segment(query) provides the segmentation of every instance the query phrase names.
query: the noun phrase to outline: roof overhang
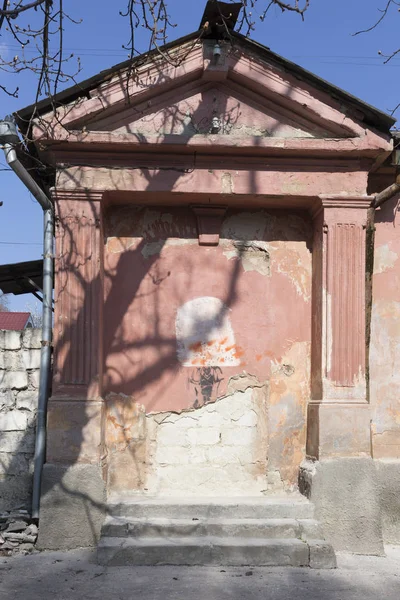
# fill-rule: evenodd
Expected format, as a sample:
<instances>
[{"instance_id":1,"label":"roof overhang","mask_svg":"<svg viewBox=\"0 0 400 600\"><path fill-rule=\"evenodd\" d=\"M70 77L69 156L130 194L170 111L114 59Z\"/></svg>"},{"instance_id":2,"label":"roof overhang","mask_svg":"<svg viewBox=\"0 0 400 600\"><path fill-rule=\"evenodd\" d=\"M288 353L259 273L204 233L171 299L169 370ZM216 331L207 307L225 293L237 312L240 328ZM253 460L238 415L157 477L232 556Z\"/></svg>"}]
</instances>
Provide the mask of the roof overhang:
<instances>
[{"instance_id":1,"label":"roof overhang","mask_svg":"<svg viewBox=\"0 0 400 600\"><path fill-rule=\"evenodd\" d=\"M329 95L350 108L358 115L358 119L366 125L388 135L396 120L396 119L343 90L333 85L296 64L273 52L268 48L236 32L230 31L230 38L231 42L237 41L250 52L269 62L273 66L285 71L300 80ZM70 104L76 100L91 97L91 92L117 75L129 69L136 69L150 62L160 54L156 48L137 57L132 61L125 61L99 73L88 79L59 93L51 99L45 99L35 104L30 105L17 111L15 117L22 132L26 133L29 124L33 115L37 116L46 114L55 107ZM166 45L161 50L166 53L192 41L199 40L203 37L204 33L201 29Z\"/></svg>"},{"instance_id":2,"label":"roof overhang","mask_svg":"<svg viewBox=\"0 0 400 600\"><path fill-rule=\"evenodd\" d=\"M0 288L4 294L12 294L17 295L31 293L35 294L42 291L43 285L43 259L32 261L8 264L0 266Z\"/></svg>"}]
</instances>

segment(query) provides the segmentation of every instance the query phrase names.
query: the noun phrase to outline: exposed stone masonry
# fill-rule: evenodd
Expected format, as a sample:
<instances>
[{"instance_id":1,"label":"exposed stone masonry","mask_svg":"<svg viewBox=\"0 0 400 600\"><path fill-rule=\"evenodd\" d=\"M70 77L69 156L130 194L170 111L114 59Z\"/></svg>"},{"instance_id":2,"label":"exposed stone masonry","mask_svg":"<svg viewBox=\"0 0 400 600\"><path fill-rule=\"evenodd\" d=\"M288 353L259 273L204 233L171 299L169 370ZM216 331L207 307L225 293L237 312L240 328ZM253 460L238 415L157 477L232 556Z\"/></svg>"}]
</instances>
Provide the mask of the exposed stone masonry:
<instances>
[{"instance_id":1,"label":"exposed stone masonry","mask_svg":"<svg viewBox=\"0 0 400 600\"><path fill-rule=\"evenodd\" d=\"M41 329L27 329L21 332L17 331L0 331L0 511L12 511L16 509L30 509L33 467L32 462L34 449L36 414L39 380L41 337Z\"/></svg>"},{"instance_id":2,"label":"exposed stone masonry","mask_svg":"<svg viewBox=\"0 0 400 600\"><path fill-rule=\"evenodd\" d=\"M38 530L37 526L30 518L28 511L23 509L13 511L0 513L0 556L8 556L17 553L22 553L26 554L32 552L37 538Z\"/></svg>"},{"instance_id":3,"label":"exposed stone masonry","mask_svg":"<svg viewBox=\"0 0 400 600\"><path fill-rule=\"evenodd\" d=\"M275 482L268 476L268 429L267 416L268 382L258 382L256 377L247 374L230 378L226 396L194 410L148 414L144 420L141 409L127 397L115 395L110 397L107 430L109 460L108 483L109 491L127 491L140 488L150 493L168 495L221 495L221 490L234 496L263 494Z\"/></svg>"}]
</instances>

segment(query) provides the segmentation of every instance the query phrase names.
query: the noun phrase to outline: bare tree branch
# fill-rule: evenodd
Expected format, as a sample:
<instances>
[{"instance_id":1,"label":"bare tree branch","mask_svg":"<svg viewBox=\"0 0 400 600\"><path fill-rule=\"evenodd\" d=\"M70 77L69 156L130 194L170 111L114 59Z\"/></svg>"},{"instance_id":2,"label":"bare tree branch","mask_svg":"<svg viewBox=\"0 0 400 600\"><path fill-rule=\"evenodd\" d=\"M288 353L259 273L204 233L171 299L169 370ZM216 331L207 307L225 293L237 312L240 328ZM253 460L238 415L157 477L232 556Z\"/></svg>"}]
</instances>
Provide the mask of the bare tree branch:
<instances>
[{"instance_id":1,"label":"bare tree branch","mask_svg":"<svg viewBox=\"0 0 400 600\"><path fill-rule=\"evenodd\" d=\"M387 0L386 6L382 9L377 10L382 14L373 25L368 28L355 32L352 36L356 36L361 34L370 32L379 26L382 22L387 16L391 8L395 6L397 7L397 10L400 10L400 0ZM388 54L384 54L380 49L377 53L384 58L383 64L386 64L397 55L400 53L400 48L399 48ZM392 114L399 108L399 104L391 113Z\"/></svg>"},{"instance_id":2,"label":"bare tree branch","mask_svg":"<svg viewBox=\"0 0 400 600\"><path fill-rule=\"evenodd\" d=\"M75 20L64 12L63 0L41 0L22 5L22 0L16 3L14 7L5 9L9 4L9 0L3 0L3 8L0 12L0 25L6 24L6 29L20 49L11 60L0 56L0 70L14 75L26 71L32 72L37 78L37 87L35 97L35 103L43 96L52 97L57 93L59 84L69 81L75 82L75 76L80 70L79 58L77 67L67 73L66 65L74 56L65 57L63 51L63 25L65 18L76 24ZM12 91L2 84L1 90L11 96L17 97L18 89ZM25 54L25 48L29 45L35 53L29 59ZM55 44L57 49L53 51L51 49Z\"/></svg>"},{"instance_id":3,"label":"bare tree branch","mask_svg":"<svg viewBox=\"0 0 400 600\"><path fill-rule=\"evenodd\" d=\"M12 92L10 91L4 86L0 84L0 89L8 95L12 97L17 98L18 97L18 93L19 89L18 87Z\"/></svg>"},{"instance_id":4,"label":"bare tree branch","mask_svg":"<svg viewBox=\"0 0 400 600\"><path fill-rule=\"evenodd\" d=\"M80 23L64 11L64 0L16 0L10 7L10 0L0 0L0 30L5 29L19 49L12 59L0 55L0 71L15 75L28 71L35 75L37 83L35 98L35 105L43 97L50 98L56 123L62 126L62 120L54 99L61 85L70 82L76 83L76 76L81 70L79 57L76 68L72 68L66 65L75 58L73 54L65 56L64 47L64 22L67 20L75 24ZM164 47L168 40L169 31L177 26L170 18L168 10L171 0L125 0L127 8L119 14L128 19L129 37L127 43L122 46L127 52L130 60L126 80L126 98L129 103L129 93L130 81L134 73L133 58L140 53L135 45L135 32L139 27L148 31L149 49L155 49L157 54L174 67L180 65L205 33L205 29L201 30L193 43L178 51L169 51ZM262 21L270 7L276 5L283 11L289 11L297 13L303 18L311 0L241 0L242 8L241 19L237 25L237 30L246 29L246 36L255 28L252 9L262 3L268 5L261 17ZM220 8L221 24L225 26L225 38L231 37L228 21L231 15L223 15ZM18 88L11 89L2 83L0 90L13 98L18 96ZM34 109L28 125L28 131L32 129L33 121L41 118ZM33 56L26 56L25 49L28 45L33 51Z\"/></svg>"},{"instance_id":5,"label":"bare tree branch","mask_svg":"<svg viewBox=\"0 0 400 600\"><path fill-rule=\"evenodd\" d=\"M358 31L353 34L354 37L363 33L367 33L373 30L380 25L380 24L384 19L388 13L388 12L391 7L391 5L395 5L400 6L400 2L397 0L388 0L385 8L383 9L378 9L379 12L382 13L378 20L371 26L369 28Z\"/></svg>"},{"instance_id":6,"label":"bare tree branch","mask_svg":"<svg viewBox=\"0 0 400 600\"><path fill-rule=\"evenodd\" d=\"M14 19L18 17L18 15L24 12L33 8L36 8L46 2L46 0L35 0L35 1L25 5L21 5L20 3L11 9L7 9L8 2L9 1L5 0L3 7L0 11L0 16Z\"/></svg>"}]
</instances>

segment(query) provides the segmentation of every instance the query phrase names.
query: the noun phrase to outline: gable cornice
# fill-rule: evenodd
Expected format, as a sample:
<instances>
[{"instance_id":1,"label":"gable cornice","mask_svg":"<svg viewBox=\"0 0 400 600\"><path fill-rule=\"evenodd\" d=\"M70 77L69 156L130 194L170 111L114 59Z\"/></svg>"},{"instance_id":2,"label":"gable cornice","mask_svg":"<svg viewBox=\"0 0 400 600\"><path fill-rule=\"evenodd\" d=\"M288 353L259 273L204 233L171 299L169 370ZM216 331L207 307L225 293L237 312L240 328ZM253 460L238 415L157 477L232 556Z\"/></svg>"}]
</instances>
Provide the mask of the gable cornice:
<instances>
[{"instance_id":1,"label":"gable cornice","mask_svg":"<svg viewBox=\"0 0 400 600\"><path fill-rule=\"evenodd\" d=\"M359 115L364 124L387 134L396 121L394 118L371 106L359 99L277 54L273 52L268 48L235 32L231 32L232 37L241 47L260 59L265 61L293 75L300 80L324 92L336 100L352 109L355 115ZM129 69L140 69L160 59L157 50L152 50L139 56L132 61L125 61L105 70L86 80L59 93L51 99L45 99L38 103L19 110L15 114L16 119L22 131L25 133L33 113L42 115L51 110L53 106L60 106L72 103L83 98L88 98L94 90L107 81ZM162 48L163 53L171 52L189 43L196 43L201 37L201 32L197 31L170 43Z\"/></svg>"}]
</instances>

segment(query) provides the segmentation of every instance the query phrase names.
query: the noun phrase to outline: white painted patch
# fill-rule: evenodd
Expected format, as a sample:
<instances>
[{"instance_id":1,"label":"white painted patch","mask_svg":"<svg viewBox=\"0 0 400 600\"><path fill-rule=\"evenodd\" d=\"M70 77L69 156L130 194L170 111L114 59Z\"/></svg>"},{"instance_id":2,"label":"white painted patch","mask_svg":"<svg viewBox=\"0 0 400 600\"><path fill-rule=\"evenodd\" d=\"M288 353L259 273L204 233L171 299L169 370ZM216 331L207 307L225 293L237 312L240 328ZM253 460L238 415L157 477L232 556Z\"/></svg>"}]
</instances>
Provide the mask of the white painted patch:
<instances>
[{"instance_id":1,"label":"white painted patch","mask_svg":"<svg viewBox=\"0 0 400 600\"><path fill-rule=\"evenodd\" d=\"M185 366L189 367L196 366L210 366L219 367L240 365L240 361L238 357L234 334L228 314L229 309L221 300L215 297L198 297L182 305L177 311L176 322L177 353L179 361Z\"/></svg>"},{"instance_id":2,"label":"white painted patch","mask_svg":"<svg viewBox=\"0 0 400 600\"><path fill-rule=\"evenodd\" d=\"M389 249L388 243L375 249L374 266L374 273L377 274L385 272L393 268L399 256L394 252Z\"/></svg>"}]
</instances>

